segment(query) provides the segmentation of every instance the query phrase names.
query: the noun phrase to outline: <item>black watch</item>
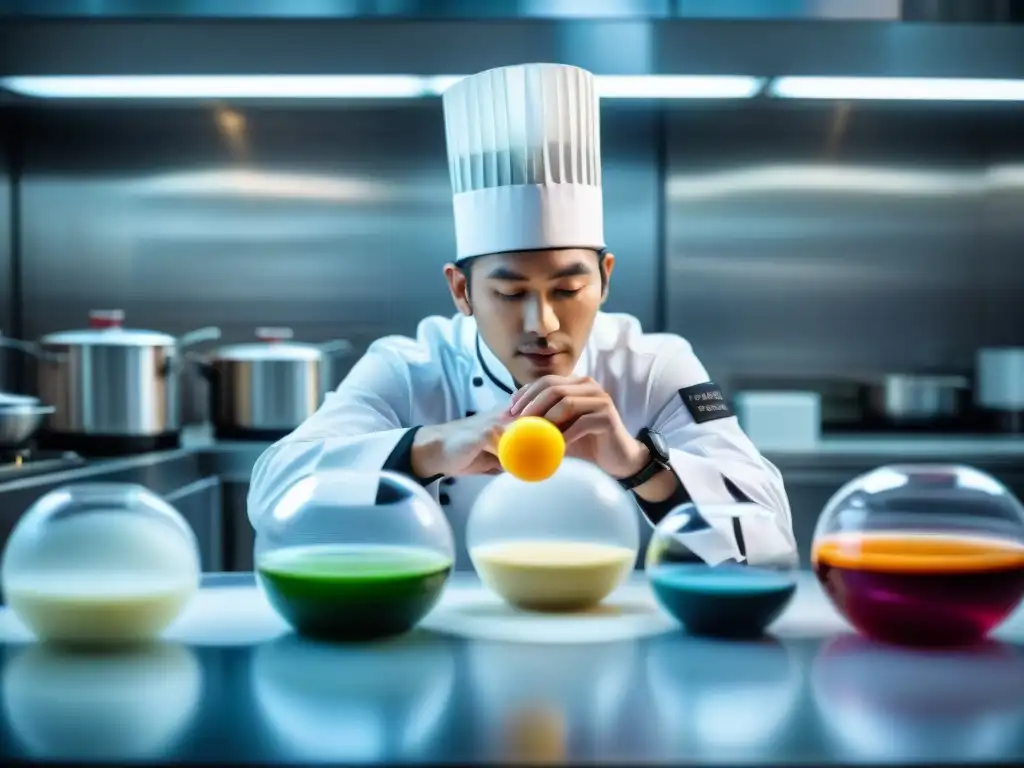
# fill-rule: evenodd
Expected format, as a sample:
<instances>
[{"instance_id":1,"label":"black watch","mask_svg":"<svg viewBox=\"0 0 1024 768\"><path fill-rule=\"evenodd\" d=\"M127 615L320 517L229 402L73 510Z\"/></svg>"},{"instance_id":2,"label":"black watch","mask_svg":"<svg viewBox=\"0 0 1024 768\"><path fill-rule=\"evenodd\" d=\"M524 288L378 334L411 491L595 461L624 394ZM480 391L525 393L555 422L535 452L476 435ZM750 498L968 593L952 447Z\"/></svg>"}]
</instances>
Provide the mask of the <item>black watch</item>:
<instances>
[{"instance_id":1,"label":"black watch","mask_svg":"<svg viewBox=\"0 0 1024 768\"><path fill-rule=\"evenodd\" d=\"M667 444L661 434L645 427L637 434L637 440L647 448L650 454L650 460L642 469L630 477L619 479L620 484L625 490L630 490L645 483L661 471L669 467L669 453Z\"/></svg>"}]
</instances>

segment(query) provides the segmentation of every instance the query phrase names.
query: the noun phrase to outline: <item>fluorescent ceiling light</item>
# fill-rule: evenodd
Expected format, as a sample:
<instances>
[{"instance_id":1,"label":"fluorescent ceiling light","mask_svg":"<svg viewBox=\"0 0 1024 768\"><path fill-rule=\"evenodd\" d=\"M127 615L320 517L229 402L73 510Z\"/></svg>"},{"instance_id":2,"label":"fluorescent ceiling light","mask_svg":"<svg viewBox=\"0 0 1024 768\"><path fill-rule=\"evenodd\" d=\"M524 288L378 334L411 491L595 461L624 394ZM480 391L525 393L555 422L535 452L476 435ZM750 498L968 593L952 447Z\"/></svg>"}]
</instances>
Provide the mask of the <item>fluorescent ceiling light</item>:
<instances>
[{"instance_id":1,"label":"fluorescent ceiling light","mask_svg":"<svg viewBox=\"0 0 1024 768\"><path fill-rule=\"evenodd\" d=\"M233 76L211 75L188 76L166 75L139 75L135 76L35 76L11 77L0 80L0 86L23 96L56 99L279 99L420 98L440 95L447 88L465 76L459 75L419 76L411 75L243 75ZM763 84L760 78L737 76L597 76L599 93L606 98L676 99L681 98L751 98L759 92Z\"/></svg>"},{"instance_id":2,"label":"fluorescent ceiling light","mask_svg":"<svg viewBox=\"0 0 1024 768\"><path fill-rule=\"evenodd\" d=\"M763 85L763 79L743 76L678 76L660 75L658 76L597 76L598 93L603 97L616 98L671 99L696 98L751 98L759 93Z\"/></svg>"},{"instance_id":3,"label":"fluorescent ceiling light","mask_svg":"<svg viewBox=\"0 0 1024 768\"><path fill-rule=\"evenodd\" d=\"M276 75L239 76L203 75L198 76L156 75L134 76L42 76L10 77L0 81L5 88L26 96L46 98L123 99L179 99L200 98L217 99L250 98L288 99L374 98L413 98L425 95L423 78L405 75L336 76Z\"/></svg>"},{"instance_id":4,"label":"fluorescent ceiling light","mask_svg":"<svg viewBox=\"0 0 1024 768\"><path fill-rule=\"evenodd\" d=\"M815 77L794 76L777 78L769 87L770 95L782 98L809 99L828 99L926 101L1024 101L1024 80L1005 79L865 77Z\"/></svg>"}]
</instances>

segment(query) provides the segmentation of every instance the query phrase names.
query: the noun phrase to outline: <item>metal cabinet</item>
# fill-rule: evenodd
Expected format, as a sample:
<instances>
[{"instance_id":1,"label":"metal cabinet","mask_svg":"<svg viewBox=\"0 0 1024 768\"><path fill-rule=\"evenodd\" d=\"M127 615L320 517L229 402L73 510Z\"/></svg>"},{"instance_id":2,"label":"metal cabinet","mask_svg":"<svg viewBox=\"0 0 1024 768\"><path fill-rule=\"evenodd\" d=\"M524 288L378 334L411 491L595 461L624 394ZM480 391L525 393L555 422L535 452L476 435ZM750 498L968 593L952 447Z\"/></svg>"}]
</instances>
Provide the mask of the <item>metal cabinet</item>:
<instances>
[{"instance_id":1,"label":"metal cabinet","mask_svg":"<svg viewBox=\"0 0 1024 768\"><path fill-rule=\"evenodd\" d=\"M223 514L225 535L228 539L225 549L225 569L231 571L252 571L254 567L254 556L255 534L248 518L246 502L249 486L248 482L224 482L223 492L224 502Z\"/></svg>"},{"instance_id":2,"label":"metal cabinet","mask_svg":"<svg viewBox=\"0 0 1024 768\"><path fill-rule=\"evenodd\" d=\"M210 476L196 481L174 491L163 495L164 499L179 511L192 528L197 538L203 572L218 572L224 570L224 537L222 487L221 478Z\"/></svg>"}]
</instances>

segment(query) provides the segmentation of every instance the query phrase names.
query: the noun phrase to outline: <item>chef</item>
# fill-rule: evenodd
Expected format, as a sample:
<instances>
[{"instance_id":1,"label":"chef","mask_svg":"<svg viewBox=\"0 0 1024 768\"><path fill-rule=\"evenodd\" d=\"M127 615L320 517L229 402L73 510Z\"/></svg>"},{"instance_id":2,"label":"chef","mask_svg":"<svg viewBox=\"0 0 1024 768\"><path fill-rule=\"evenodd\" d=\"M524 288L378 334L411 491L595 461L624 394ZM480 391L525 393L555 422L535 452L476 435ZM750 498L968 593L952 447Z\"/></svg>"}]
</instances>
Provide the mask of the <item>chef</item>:
<instances>
[{"instance_id":1,"label":"chef","mask_svg":"<svg viewBox=\"0 0 1024 768\"><path fill-rule=\"evenodd\" d=\"M788 499L779 471L761 455L741 429L721 392L683 337L643 331L635 317L599 311L609 291L616 261L604 240L598 96L593 75L574 66L529 64L493 69L461 80L444 92L443 104L457 252L443 272L458 312L452 317L430 317L420 322L414 338L391 336L373 342L338 387L303 425L265 451L255 464L248 499L249 518L255 525L291 483L313 472L335 468L372 472L390 469L415 479L433 493L454 524L463 522L479 490L500 470L495 448L503 427L518 416L543 416L563 428L568 454L593 462L618 481L636 501L639 513L653 524L680 503L714 504L753 501L769 512L761 517L728 521L722 528L742 554L795 552Z\"/></svg>"}]
</instances>

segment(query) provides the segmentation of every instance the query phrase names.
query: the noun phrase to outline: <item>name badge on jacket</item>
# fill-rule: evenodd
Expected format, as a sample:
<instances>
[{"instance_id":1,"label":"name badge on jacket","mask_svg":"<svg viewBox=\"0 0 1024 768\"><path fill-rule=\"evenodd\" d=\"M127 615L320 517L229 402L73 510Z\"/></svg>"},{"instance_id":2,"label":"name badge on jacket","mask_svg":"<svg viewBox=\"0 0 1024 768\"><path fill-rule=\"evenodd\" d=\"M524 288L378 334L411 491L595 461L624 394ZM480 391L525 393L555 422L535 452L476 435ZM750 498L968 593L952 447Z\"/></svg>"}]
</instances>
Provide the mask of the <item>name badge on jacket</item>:
<instances>
[{"instance_id":1,"label":"name badge on jacket","mask_svg":"<svg viewBox=\"0 0 1024 768\"><path fill-rule=\"evenodd\" d=\"M695 423L699 424L718 419L731 417L733 414L719 386L713 382L709 381L678 390L679 394L692 417Z\"/></svg>"}]
</instances>

